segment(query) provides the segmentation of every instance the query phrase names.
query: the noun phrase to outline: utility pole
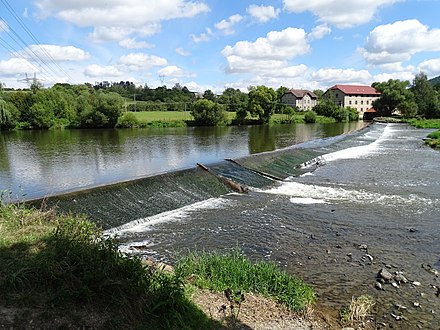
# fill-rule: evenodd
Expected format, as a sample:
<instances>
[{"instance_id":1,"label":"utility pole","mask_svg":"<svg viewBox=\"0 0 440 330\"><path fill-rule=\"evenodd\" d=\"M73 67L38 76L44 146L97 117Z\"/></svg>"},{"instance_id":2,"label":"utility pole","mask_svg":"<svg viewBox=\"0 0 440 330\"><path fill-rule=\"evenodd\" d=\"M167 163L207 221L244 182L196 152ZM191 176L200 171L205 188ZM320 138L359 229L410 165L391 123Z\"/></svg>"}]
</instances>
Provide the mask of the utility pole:
<instances>
[{"instance_id":1,"label":"utility pole","mask_svg":"<svg viewBox=\"0 0 440 330\"><path fill-rule=\"evenodd\" d=\"M137 94L133 94L134 108L135 113L137 111L136 100L136 95L139 95Z\"/></svg>"}]
</instances>

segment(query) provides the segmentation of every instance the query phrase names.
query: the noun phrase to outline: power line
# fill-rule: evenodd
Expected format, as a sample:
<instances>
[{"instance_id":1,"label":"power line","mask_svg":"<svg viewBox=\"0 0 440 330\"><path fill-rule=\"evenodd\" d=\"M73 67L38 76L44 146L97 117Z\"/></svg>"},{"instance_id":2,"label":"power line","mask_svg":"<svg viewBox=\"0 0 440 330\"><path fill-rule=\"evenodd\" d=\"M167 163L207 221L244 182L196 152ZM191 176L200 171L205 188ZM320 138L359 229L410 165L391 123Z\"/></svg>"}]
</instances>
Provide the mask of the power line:
<instances>
[{"instance_id":1,"label":"power line","mask_svg":"<svg viewBox=\"0 0 440 330\"><path fill-rule=\"evenodd\" d=\"M5 31L14 42L20 47L24 47L23 50L19 51L9 44L6 40L2 38L3 46L13 53L16 56L25 59L30 59L35 62L40 63L40 67L53 81L57 80L56 76L58 75L57 69L63 73L70 80L72 80L69 74L58 64L47 50L43 47L39 41L22 20L6 0L0 0L0 1L28 35L35 42L37 47L40 46L41 54L38 54L8 23L5 19L0 16L0 19L7 25ZM25 57L23 53L27 55ZM7 47L4 46L5 43Z\"/></svg>"}]
</instances>

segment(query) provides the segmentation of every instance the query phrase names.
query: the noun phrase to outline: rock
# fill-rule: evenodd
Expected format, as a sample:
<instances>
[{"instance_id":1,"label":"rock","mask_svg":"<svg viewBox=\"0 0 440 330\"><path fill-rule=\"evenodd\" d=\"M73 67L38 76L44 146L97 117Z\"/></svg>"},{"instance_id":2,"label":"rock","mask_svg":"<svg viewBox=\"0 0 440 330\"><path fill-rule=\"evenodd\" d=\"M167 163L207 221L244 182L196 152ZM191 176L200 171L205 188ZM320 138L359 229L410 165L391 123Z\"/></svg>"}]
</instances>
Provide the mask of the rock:
<instances>
[{"instance_id":1,"label":"rock","mask_svg":"<svg viewBox=\"0 0 440 330\"><path fill-rule=\"evenodd\" d=\"M376 282L375 284L375 288L379 290L383 290L382 284L380 282Z\"/></svg>"},{"instance_id":2,"label":"rock","mask_svg":"<svg viewBox=\"0 0 440 330\"><path fill-rule=\"evenodd\" d=\"M413 281L415 282L412 282L412 285L416 286L420 286L421 284L421 283L417 281Z\"/></svg>"},{"instance_id":3,"label":"rock","mask_svg":"<svg viewBox=\"0 0 440 330\"><path fill-rule=\"evenodd\" d=\"M405 310L408 308L404 306L399 304L394 305L399 309Z\"/></svg>"},{"instance_id":4,"label":"rock","mask_svg":"<svg viewBox=\"0 0 440 330\"><path fill-rule=\"evenodd\" d=\"M420 303L416 302L413 303L414 307L420 307Z\"/></svg>"},{"instance_id":5,"label":"rock","mask_svg":"<svg viewBox=\"0 0 440 330\"><path fill-rule=\"evenodd\" d=\"M371 263L374 259L370 254L366 254L365 257L367 257L370 261Z\"/></svg>"},{"instance_id":6,"label":"rock","mask_svg":"<svg viewBox=\"0 0 440 330\"><path fill-rule=\"evenodd\" d=\"M397 283L396 282L392 282L391 285L396 288L398 289L399 287Z\"/></svg>"},{"instance_id":7,"label":"rock","mask_svg":"<svg viewBox=\"0 0 440 330\"><path fill-rule=\"evenodd\" d=\"M399 273L400 274L395 275L394 278L399 284L404 283L404 284L408 283L408 281L403 275Z\"/></svg>"},{"instance_id":8,"label":"rock","mask_svg":"<svg viewBox=\"0 0 440 330\"><path fill-rule=\"evenodd\" d=\"M383 268L378 272L377 278L382 278L384 281L389 282L393 279L393 276L387 269Z\"/></svg>"},{"instance_id":9,"label":"rock","mask_svg":"<svg viewBox=\"0 0 440 330\"><path fill-rule=\"evenodd\" d=\"M360 250L364 250L367 251L368 250L368 246L365 244L360 244L362 245L358 245L358 247Z\"/></svg>"}]
</instances>

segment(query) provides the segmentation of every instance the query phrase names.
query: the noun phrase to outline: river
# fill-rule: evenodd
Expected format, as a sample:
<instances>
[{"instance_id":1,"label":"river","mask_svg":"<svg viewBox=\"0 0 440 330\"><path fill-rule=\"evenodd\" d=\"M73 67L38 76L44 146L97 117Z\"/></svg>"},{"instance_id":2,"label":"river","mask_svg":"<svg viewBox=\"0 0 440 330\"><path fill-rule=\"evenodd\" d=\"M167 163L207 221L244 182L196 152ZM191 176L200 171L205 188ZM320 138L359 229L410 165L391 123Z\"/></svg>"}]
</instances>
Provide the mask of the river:
<instances>
[{"instance_id":1,"label":"river","mask_svg":"<svg viewBox=\"0 0 440 330\"><path fill-rule=\"evenodd\" d=\"M66 130L49 130L0 132L0 191L5 190L11 191L13 199L17 200L40 198L46 196L155 175L167 172L194 167L197 162L206 163L216 162L226 158L236 158L248 155L277 149L309 140L342 134L362 127L362 122L333 124L308 124L265 126L200 127L186 128L173 128Z\"/></svg>"},{"instance_id":2,"label":"river","mask_svg":"<svg viewBox=\"0 0 440 330\"><path fill-rule=\"evenodd\" d=\"M28 195L38 196L135 178L139 180L68 194L56 198L51 202L64 210L86 214L121 241L121 250L172 263L187 250L228 251L238 248L252 259L273 261L288 272L300 276L316 290L320 304L333 310L347 306L353 297L368 294L376 299L375 316L376 328L411 329L440 329L440 300L438 296L440 261L440 153L424 145L423 138L433 130L416 129L404 124L376 124L342 136L327 133L322 127L297 126L293 128L255 128L258 133L251 133L254 128L244 127L228 128L206 132L189 129L181 133L157 133L154 138L170 141L166 148L153 144L154 139L136 131L128 131L114 137L114 131L90 132L102 138L89 140L76 137L75 147L53 147L64 142L48 137L46 145L38 146L34 139L2 134L2 189L21 184ZM249 188L247 195L230 192L212 175L193 166L197 162L204 162L212 173L232 179ZM383 284L383 290L376 289L376 275L384 267L393 274L401 273L409 283ZM147 175L161 173L174 169L181 171L151 177ZM47 133L79 135L84 133L68 131ZM93 151L88 153L76 152L76 148ZM222 158L234 158L235 162L225 162ZM259 174L254 170L270 174L270 178ZM165 155L166 160L158 160L159 155ZM296 136L303 128L307 133ZM143 141L138 146L133 141Z\"/></svg>"}]
</instances>

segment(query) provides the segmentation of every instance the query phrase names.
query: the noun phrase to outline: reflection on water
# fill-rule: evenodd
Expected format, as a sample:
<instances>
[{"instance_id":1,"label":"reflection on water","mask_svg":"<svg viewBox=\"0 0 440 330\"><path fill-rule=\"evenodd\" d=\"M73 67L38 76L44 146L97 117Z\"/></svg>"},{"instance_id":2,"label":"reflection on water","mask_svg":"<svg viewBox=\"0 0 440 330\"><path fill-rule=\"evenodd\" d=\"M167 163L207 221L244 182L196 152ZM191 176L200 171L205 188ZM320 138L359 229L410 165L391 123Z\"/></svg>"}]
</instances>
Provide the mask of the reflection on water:
<instances>
[{"instance_id":1,"label":"reflection on water","mask_svg":"<svg viewBox=\"0 0 440 330\"><path fill-rule=\"evenodd\" d=\"M268 126L201 127L191 128L71 130L26 131L0 132L0 190L10 189L17 198L31 199L73 190L154 175L175 170L193 167L198 162L207 164L217 162L225 158L236 158L259 152L269 151L312 139L337 135L364 126L362 122L346 124L308 124Z\"/></svg>"}]
</instances>

